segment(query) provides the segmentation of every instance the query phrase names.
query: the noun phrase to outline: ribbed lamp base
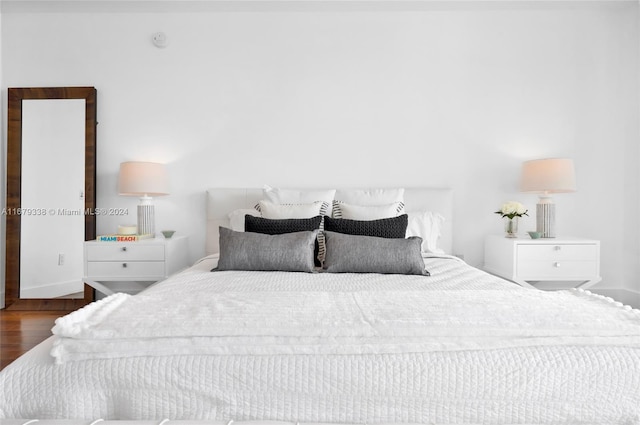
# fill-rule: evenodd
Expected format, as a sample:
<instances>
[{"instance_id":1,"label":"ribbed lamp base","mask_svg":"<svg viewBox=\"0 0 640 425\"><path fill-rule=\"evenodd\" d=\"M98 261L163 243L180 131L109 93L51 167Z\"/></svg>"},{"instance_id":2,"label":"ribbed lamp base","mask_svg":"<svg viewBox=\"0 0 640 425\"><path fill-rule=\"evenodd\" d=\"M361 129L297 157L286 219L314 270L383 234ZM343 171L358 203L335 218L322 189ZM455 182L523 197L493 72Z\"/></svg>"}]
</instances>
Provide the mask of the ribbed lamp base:
<instances>
[{"instance_id":1,"label":"ribbed lamp base","mask_svg":"<svg viewBox=\"0 0 640 425\"><path fill-rule=\"evenodd\" d=\"M138 234L150 234L155 238L155 222L154 205L137 205L137 216Z\"/></svg>"},{"instance_id":2,"label":"ribbed lamp base","mask_svg":"<svg viewBox=\"0 0 640 425\"><path fill-rule=\"evenodd\" d=\"M537 203L536 206L536 215L537 227L536 231L541 233L542 238L556 238L555 227L555 204L551 203Z\"/></svg>"}]
</instances>

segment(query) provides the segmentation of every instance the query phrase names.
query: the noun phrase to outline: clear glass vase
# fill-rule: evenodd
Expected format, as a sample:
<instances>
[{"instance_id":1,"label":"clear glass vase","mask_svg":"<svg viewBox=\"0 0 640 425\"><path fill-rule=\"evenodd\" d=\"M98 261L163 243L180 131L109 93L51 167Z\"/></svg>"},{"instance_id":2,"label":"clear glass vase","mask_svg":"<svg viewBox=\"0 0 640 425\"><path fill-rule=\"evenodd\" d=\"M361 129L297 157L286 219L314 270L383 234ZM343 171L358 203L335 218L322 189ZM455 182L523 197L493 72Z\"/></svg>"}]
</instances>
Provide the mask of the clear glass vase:
<instances>
[{"instance_id":1,"label":"clear glass vase","mask_svg":"<svg viewBox=\"0 0 640 425\"><path fill-rule=\"evenodd\" d=\"M505 237L510 238L517 238L518 236L518 223L519 217L515 216L517 217L510 218L506 217L504 219L504 223L505 233L506 233Z\"/></svg>"}]
</instances>

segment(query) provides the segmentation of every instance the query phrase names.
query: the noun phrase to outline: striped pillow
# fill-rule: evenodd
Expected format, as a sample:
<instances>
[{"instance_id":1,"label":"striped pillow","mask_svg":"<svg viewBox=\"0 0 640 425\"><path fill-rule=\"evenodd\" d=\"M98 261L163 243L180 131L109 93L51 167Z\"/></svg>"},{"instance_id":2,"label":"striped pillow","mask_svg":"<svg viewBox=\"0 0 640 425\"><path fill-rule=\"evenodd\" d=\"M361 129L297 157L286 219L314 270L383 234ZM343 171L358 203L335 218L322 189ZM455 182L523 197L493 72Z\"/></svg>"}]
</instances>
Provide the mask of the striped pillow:
<instances>
[{"instance_id":1,"label":"striped pillow","mask_svg":"<svg viewBox=\"0 0 640 425\"><path fill-rule=\"evenodd\" d=\"M404 211L404 202L397 202L381 205L356 205L334 200L333 203L333 217L357 220L373 220L394 217L401 215Z\"/></svg>"}]
</instances>

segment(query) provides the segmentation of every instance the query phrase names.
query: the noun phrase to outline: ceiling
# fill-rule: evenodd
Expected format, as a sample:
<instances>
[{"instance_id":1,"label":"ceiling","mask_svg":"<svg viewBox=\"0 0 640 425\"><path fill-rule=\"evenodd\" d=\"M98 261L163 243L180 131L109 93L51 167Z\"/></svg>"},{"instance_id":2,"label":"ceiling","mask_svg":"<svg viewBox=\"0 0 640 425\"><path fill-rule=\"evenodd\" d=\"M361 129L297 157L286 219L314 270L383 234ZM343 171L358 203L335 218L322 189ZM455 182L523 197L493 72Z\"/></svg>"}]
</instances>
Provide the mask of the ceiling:
<instances>
[{"instance_id":1,"label":"ceiling","mask_svg":"<svg viewBox=\"0 0 640 425\"><path fill-rule=\"evenodd\" d=\"M0 0L0 13L73 13L118 12L143 13L184 12L188 13L226 11L262 11L285 10L289 11L356 10L427 10L468 8L504 8L528 6L539 7L568 6L582 4L588 4L592 6L616 3L636 3L640 0Z\"/></svg>"}]
</instances>

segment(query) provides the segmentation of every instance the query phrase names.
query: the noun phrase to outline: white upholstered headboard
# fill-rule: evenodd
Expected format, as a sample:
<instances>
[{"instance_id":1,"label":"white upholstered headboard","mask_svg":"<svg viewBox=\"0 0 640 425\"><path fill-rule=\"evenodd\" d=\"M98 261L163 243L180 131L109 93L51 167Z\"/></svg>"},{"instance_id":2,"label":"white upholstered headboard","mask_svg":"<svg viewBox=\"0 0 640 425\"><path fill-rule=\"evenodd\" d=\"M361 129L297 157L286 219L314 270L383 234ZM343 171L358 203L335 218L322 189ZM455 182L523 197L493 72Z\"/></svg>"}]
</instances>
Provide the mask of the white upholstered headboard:
<instances>
[{"instance_id":1,"label":"white upholstered headboard","mask_svg":"<svg viewBox=\"0 0 640 425\"><path fill-rule=\"evenodd\" d=\"M209 188L207 192L207 220L206 255L214 254L219 252L219 226L229 227L230 223L228 214L236 209L253 208L260 200L264 199L262 188ZM405 212L430 211L441 214L445 219L442 230L442 234L438 246L448 253L452 253L452 238L453 194L451 189L437 188L405 188L404 196Z\"/></svg>"}]
</instances>

